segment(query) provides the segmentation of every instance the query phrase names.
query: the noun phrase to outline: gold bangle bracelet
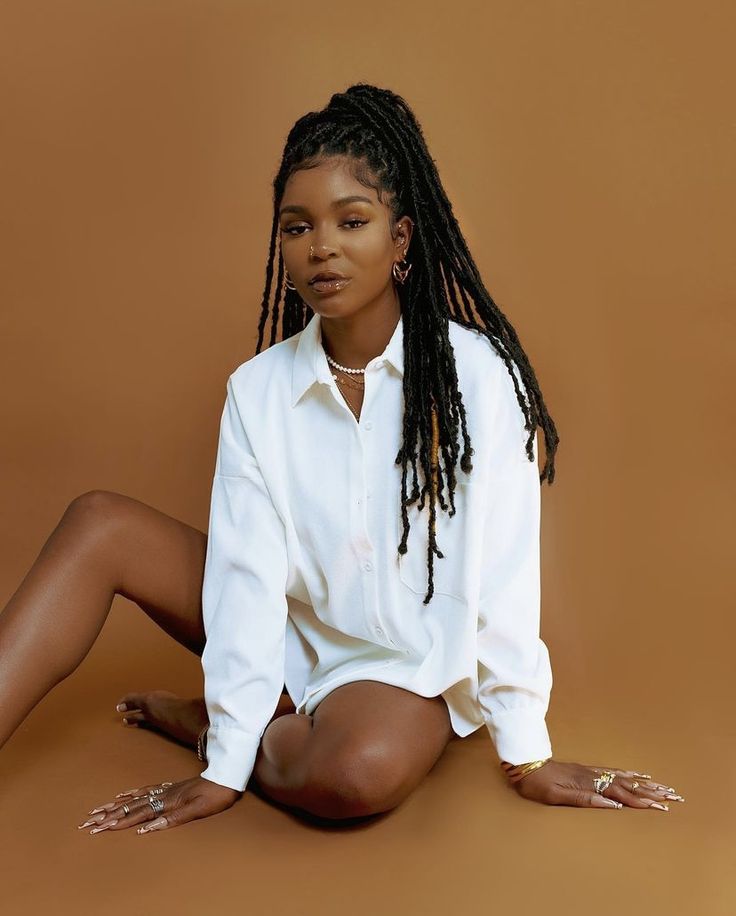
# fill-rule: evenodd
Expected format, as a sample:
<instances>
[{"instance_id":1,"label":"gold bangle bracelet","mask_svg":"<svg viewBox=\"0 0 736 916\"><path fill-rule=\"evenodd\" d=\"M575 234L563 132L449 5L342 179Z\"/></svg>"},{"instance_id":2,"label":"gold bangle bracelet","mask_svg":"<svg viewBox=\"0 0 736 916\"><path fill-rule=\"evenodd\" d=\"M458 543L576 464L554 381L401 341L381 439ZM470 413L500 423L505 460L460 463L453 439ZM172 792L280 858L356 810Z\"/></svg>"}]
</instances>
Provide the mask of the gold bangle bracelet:
<instances>
[{"instance_id":1,"label":"gold bangle bracelet","mask_svg":"<svg viewBox=\"0 0 736 916\"><path fill-rule=\"evenodd\" d=\"M522 764L514 765L504 761L501 762L501 766L505 771L507 776L513 784L532 772L540 768L550 761L552 757L544 759L530 762Z\"/></svg>"},{"instance_id":2,"label":"gold bangle bracelet","mask_svg":"<svg viewBox=\"0 0 736 916\"><path fill-rule=\"evenodd\" d=\"M209 723L199 733L197 741L197 756L199 760L206 763L207 761L205 750L205 744L204 737L209 727Z\"/></svg>"},{"instance_id":3,"label":"gold bangle bracelet","mask_svg":"<svg viewBox=\"0 0 736 916\"><path fill-rule=\"evenodd\" d=\"M513 776L528 772L529 772L548 761L545 760L538 760L532 761L523 764L506 766L504 768L508 775Z\"/></svg>"}]
</instances>

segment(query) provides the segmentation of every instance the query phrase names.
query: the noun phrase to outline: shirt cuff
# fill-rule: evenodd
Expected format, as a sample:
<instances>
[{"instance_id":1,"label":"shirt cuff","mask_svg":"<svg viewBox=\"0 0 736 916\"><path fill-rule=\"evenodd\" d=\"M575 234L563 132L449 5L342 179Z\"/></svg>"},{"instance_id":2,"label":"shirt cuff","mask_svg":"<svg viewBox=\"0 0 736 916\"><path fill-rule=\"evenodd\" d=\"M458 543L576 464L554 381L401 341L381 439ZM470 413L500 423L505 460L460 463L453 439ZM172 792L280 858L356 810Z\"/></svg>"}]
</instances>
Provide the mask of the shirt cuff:
<instances>
[{"instance_id":1,"label":"shirt cuff","mask_svg":"<svg viewBox=\"0 0 736 916\"><path fill-rule=\"evenodd\" d=\"M516 765L547 758L552 756L551 743L544 715L537 710L529 708L519 708L492 713L492 717L486 720L486 725L500 760Z\"/></svg>"},{"instance_id":2,"label":"shirt cuff","mask_svg":"<svg viewBox=\"0 0 736 916\"><path fill-rule=\"evenodd\" d=\"M244 791L252 773L261 737L232 727L210 725L206 735L205 749L208 767L199 775L203 778L238 791Z\"/></svg>"}]
</instances>

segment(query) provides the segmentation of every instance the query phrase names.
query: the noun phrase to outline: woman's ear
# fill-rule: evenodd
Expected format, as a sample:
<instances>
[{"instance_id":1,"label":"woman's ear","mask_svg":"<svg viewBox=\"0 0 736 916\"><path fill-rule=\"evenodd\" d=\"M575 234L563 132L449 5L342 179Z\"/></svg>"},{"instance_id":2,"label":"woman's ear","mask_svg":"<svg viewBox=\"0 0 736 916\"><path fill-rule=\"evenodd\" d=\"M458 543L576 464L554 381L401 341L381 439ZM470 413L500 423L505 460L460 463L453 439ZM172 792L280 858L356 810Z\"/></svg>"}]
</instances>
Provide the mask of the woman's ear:
<instances>
[{"instance_id":1,"label":"woman's ear","mask_svg":"<svg viewBox=\"0 0 736 916\"><path fill-rule=\"evenodd\" d=\"M403 253L405 257L412 237L413 223L410 217L404 216L396 223L396 245Z\"/></svg>"}]
</instances>

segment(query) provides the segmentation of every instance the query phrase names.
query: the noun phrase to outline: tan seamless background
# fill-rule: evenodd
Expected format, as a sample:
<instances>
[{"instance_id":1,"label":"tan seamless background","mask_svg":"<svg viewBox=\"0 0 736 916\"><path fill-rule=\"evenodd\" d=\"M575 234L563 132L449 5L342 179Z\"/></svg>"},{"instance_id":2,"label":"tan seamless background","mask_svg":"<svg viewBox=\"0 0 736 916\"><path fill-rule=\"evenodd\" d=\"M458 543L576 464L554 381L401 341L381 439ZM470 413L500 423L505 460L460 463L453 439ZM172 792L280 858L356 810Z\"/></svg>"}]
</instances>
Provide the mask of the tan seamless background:
<instances>
[{"instance_id":1,"label":"tan seamless background","mask_svg":"<svg viewBox=\"0 0 736 916\"><path fill-rule=\"evenodd\" d=\"M688 800L665 811L555 809L523 801L505 787L486 730L451 746L416 793L387 819L361 829L318 831L248 795L223 815L153 836L76 831L85 811L128 787L199 772L193 754L148 732L123 729L113 705L126 690L165 687L192 697L202 690L199 663L121 597L87 660L35 709L0 754L4 912L167 913L410 914L468 913L727 914L734 913L733 589L727 575L733 514L734 86L734 16L728 3L617 2L301 3L6 0L0 9L2 237L0 601L7 601L71 498L94 487L121 491L205 530L218 424L227 375L254 352L271 216L270 182L293 120L359 79L393 88L414 107L487 287L519 331L560 434L556 482L543 488L543 635L551 651L555 681L548 720L557 759L643 769L675 786Z\"/></svg>"}]
</instances>

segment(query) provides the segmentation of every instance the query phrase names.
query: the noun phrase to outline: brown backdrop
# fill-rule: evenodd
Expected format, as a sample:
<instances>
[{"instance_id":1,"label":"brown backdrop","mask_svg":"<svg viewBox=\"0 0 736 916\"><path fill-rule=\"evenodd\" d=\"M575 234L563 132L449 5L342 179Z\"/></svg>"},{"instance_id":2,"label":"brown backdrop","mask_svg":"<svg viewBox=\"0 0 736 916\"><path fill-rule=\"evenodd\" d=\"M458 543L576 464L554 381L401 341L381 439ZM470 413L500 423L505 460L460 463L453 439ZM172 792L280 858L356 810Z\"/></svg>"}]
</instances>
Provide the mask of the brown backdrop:
<instances>
[{"instance_id":1,"label":"brown backdrop","mask_svg":"<svg viewBox=\"0 0 736 916\"><path fill-rule=\"evenodd\" d=\"M0 754L4 899L12 912L205 913L345 913L425 914L486 912L731 914L736 900L725 870L734 866L733 593L725 574L732 551L733 378L734 210L733 18L728 3L422 2L320 5L296 3L6 0L0 11L2 236L0 600L9 598L69 501L88 489L126 492L204 530L226 376L253 353L271 217L270 185L287 131L297 117L359 79L393 88L413 105L487 285L522 337L560 434L556 482L543 490L543 634L551 650L555 682L548 721L557 758L642 769L677 787L687 800L668 811L554 809L523 801L505 787L486 731L453 745L409 801L378 825L345 831L317 831L249 795L223 815L153 836L76 831L84 813L126 787L199 772L194 755L151 734L121 727L113 705L126 690L165 687L194 697L202 688L199 665L128 602L118 598L99 640L77 672L41 702Z\"/></svg>"}]
</instances>

